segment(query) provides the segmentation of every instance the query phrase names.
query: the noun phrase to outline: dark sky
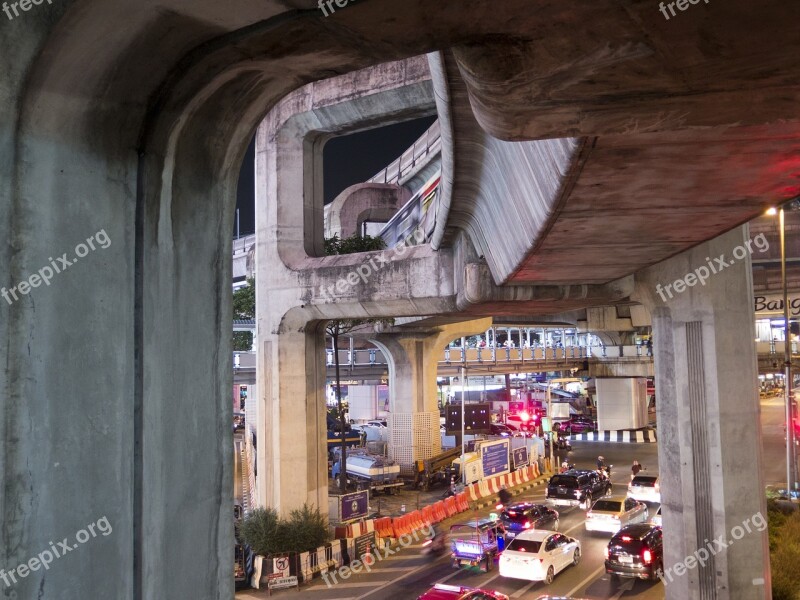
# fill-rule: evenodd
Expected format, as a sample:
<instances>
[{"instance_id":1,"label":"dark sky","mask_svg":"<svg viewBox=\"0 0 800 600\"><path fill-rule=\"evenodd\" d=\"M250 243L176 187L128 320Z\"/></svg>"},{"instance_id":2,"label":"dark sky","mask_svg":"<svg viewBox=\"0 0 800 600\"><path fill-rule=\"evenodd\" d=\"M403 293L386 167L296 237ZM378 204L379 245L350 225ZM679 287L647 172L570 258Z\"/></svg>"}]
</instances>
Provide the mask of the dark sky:
<instances>
[{"instance_id":1,"label":"dark sky","mask_svg":"<svg viewBox=\"0 0 800 600\"><path fill-rule=\"evenodd\" d=\"M324 171L324 188L325 204L329 203L342 191L351 185L365 181L393 161L431 126L437 117L429 117L332 139L326 143L323 153ZM255 145L254 139L248 147L239 176L237 199L237 207L240 212L240 235L246 235L255 232L254 209L254 167ZM234 222L234 236L236 236L236 226Z\"/></svg>"}]
</instances>

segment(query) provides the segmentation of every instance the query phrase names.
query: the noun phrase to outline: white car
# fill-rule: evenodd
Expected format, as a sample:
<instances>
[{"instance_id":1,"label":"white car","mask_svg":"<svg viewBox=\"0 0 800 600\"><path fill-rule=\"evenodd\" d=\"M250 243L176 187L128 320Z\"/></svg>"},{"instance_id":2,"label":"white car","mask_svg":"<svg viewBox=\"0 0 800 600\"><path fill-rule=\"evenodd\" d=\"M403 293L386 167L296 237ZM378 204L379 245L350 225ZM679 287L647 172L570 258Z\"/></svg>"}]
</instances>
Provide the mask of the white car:
<instances>
[{"instance_id":1,"label":"white car","mask_svg":"<svg viewBox=\"0 0 800 600\"><path fill-rule=\"evenodd\" d=\"M635 523L646 522L649 515L647 505L634 499L621 496L611 496L596 501L587 513L585 524L586 530L593 532L597 531L611 533L615 533L624 526Z\"/></svg>"},{"instance_id":2,"label":"white car","mask_svg":"<svg viewBox=\"0 0 800 600\"><path fill-rule=\"evenodd\" d=\"M653 524L658 526L662 526L662 508L660 505L657 511L650 521Z\"/></svg>"},{"instance_id":3,"label":"white car","mask_svg":"<svg viewBox=\"0 0 800 600\"><path fill-rule=\"evenodd\" d=\"M579 541L561 533L545 530L529 530L520 534L509 543L500 556L499 565L500 576L535 581L544 581L548 584L552 582L555 575L569 566L579 564L581 556L581 545Z\"/></svg>"},{"instance_id":4,"label":"white car","mask_svg":"<svg viewBox=\"0 0 800 600\"><path fill-rule=\"evenodd\" d=\"M366 425L372 427L383 428L387 428L387 424L386 422L374 420L375 421L368 421Z\"/></svg>"},{"instance_id":5,"label":"white car","mask_svg":"<svg viewBox=\"0 0 800 600\"><path fill-rule=\"evenodd\" d=\"M646 502L661 503L660 487L658 479L658 475L637 475L632 480L628 486L628 491L627 496L636 500Z\"/></svg>"}]
</instances>

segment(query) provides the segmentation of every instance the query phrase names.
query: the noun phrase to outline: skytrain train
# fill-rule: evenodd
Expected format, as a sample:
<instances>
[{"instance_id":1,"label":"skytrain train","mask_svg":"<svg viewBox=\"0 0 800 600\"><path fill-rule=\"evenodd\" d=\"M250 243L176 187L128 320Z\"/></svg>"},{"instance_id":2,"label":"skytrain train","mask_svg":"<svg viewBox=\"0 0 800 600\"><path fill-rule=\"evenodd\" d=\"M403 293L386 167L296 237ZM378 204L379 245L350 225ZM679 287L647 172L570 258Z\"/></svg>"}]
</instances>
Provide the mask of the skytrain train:
<instances>
[{"instance_id":1,"label":"skytrain train","mask_svg":"<svg viewBox=\"0 0 800 600\"><path fill-rule=\"evenodd\" d=\"M436 211L430 209L435 206L440 190L441 170L434 174L422 187L398 212L384 227L378 235L385 240L387 248L395 247L405 242L408 246L420 243L414 239L414 233L418 228L424 235L424 239L428 240L434 231Z\"/></svg>"}]
</instances>

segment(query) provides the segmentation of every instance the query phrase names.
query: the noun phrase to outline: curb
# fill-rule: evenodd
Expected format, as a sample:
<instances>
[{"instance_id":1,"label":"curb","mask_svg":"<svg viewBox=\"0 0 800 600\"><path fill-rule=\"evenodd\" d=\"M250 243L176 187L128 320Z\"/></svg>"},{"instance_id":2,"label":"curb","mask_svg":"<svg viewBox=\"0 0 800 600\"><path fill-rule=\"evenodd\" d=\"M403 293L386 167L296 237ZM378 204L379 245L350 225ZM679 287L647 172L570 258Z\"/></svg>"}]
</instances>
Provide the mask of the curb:
<instances>
[{"instance_id":1,"label":"curb","mask_svg":"<svg viewBox=\"0 0 800 600\"><path fill-rule=\"evenodd\" d=\"M523 492L535 487L546 484L549 480L552 474L544 474L534 481L529 482L522 485L509 489L513 497L519 495ZM484 499L483 500L475 504L473 510L476 510L497 504L497 499L492 500Z\"/></svg>"}]
</instances>

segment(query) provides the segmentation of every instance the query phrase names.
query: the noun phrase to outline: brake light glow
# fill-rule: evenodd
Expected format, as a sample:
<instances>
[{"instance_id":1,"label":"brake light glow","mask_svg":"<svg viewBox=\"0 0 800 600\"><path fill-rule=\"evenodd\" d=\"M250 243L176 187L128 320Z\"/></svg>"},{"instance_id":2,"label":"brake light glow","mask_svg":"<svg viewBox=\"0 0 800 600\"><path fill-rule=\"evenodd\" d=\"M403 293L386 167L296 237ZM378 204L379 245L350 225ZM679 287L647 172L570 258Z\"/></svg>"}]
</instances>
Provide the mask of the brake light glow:
<instances>
[{"instance_id":1,"label":"brake light glow","mask_svg":"<svg viewBox=\"0 0 800 600\"><path fill-rule=\"evenodd\" d=\"M508 511L508 514L512 516L516 516L518 513L515 511Z\"/></svg>"},{"instance_id":2,"label":"brake light glow","mask_svg":"<svg viewBox=\"0 0 800 600\"><path fill-rule=\"evenodd\" d=\"M604 549L604 555L607 560L609 557L609 548L606 546Z\"/></svg>"},{"instance_id":3,"label":"brake light glow","mask_svg":"<svg viewBox=\"0 0 800 600\"><path fill-rule=\"evenodd\" d=\"M629 536L625 535L621 537L622 542L623 541L631 541L632 538Z\"/></svg>"},{"instance_id":4,"label":"brake light glow","mask_svg":"<svg viewBox=\"0 0 800 600\"><path fill-rule=\"evenodd\" d=\"M526 521L524 525L525 530L526 529L529 529L531 527L531 523L528 521Z\"/></svg>"},{"instance_id":5,"label":"brake light glow","mask_svg":"<svg viewBox=\"0 0 800 600\"><path fill-rule=\"evenodd\" d=\"M643 560L645 564L650 564L652 561L652 554L650 550L646 548L643 552Z\"/></svg>"},{"instance_id":6,"label":"brake light glow","mask_svg":"<svg viewBox=\"0 0 800 600\"><path fill-rule=\"evenodd\" d=\"M521 421L526 422L530 420L530 415L528 412L522 411L524 412L520 413L520 417Z\"/></svg>"}]
</instances>

